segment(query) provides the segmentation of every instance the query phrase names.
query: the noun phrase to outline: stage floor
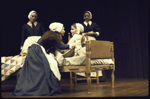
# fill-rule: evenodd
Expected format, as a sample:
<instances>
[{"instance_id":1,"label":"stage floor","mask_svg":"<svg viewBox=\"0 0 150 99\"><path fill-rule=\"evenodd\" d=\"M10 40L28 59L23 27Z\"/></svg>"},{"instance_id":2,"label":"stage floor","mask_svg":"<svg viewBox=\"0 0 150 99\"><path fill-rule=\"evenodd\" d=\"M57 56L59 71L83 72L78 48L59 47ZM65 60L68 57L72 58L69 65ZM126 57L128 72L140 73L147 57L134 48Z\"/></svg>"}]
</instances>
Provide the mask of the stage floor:
<instances>
[{"instance_id":1,"label":"stage floor","mask_svg":"<svg viewBox=\"0 0 150 99\"><path fill-rule=\"evenodd\" d=\"M92 82L91 87L91 94L88 94L87 91L87 87L86 83L77 83L77 86L70 86L69 79L62 79L60 83L62 90L63 93L55 96L11 96L8 94L12 93L15 87L16 83L16 78L8 78L6 81L2 82L1 83L1 96L4 98L58 98L63 98L68 97L66 98L79 97L114 97L147 97L149 94L149 83L148 79L134 79L116 78L115 81L115 87L113 90L111 87L111 81L108 77L105 82L100 82L97 86L95 82Z\"/></svg>"}]
</instances>

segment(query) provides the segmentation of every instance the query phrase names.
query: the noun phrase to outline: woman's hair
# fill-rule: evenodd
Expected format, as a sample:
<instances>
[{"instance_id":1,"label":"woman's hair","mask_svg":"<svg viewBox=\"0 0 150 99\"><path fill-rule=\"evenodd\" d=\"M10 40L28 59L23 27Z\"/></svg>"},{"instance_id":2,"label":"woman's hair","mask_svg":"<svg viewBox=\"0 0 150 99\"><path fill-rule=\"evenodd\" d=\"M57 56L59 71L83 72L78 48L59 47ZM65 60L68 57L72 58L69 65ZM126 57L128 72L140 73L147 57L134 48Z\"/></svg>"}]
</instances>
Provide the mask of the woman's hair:
<instances>
[{"instance_id":1,"label":"woman's hair","mask_svg":"<svg viewBox=\"0 0 150 99\"><path fill-rule=\"evenodd\" d=\"M50 30L51 31L47 31L42 35L41 39L42 37L42 42L45 43L49 41L57 41L55 42L60 43L61 42L60 35L62 35L58 32L54 32Z\"/></svg>"},{"instance_id":2,"label":"woman's hair","mask_svg":"<svg viewBox=\"0 0 150 99\"><path fill-rule=\"evenodd\" d=\"M78 28L76 26L76 23L72 23L74 24L70 25L76 28L74 29Z\"/></svg>"}]
</instances>

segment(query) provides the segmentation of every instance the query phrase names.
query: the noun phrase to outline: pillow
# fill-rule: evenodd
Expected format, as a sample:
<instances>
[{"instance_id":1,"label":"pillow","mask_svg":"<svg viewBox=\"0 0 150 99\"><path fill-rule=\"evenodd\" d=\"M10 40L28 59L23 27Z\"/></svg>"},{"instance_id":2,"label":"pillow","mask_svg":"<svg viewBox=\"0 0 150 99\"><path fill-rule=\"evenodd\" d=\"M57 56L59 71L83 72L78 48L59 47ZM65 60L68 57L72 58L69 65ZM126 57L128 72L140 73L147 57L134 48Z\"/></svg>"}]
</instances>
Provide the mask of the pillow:
<instances>
[{"instance_id":1,"label":"pillow","mask_svg":"<svg viewBox=\"0 0 150 99\"><path fill-rule=\"evenodd\" d=\"M91 61L91 65L108 65L112 64L113 66L114 62L111 60L113 59L92 59Z\"/></svg>"}]
</instances>

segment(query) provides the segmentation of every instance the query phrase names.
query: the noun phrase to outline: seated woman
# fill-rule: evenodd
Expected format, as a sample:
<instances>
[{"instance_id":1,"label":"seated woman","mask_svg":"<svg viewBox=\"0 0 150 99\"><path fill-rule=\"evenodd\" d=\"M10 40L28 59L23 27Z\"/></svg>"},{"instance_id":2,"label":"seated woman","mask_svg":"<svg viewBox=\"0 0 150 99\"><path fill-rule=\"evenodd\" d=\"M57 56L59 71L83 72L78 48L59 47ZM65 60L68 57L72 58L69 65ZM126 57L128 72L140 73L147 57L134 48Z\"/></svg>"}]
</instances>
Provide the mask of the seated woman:
<instances>
[{"instance_id":1,"label":"seated woman","mask_svg":"<svg viewBox=\"0 0 150 99\"><path fill-rule=\"evenodd\" d=\"M85 62L86 54L86 50L85 46L81 46L84 44L81 43L83 38L84 38L84 35L80 35L83 33L84 29L83 25L79 23L74 23L76 24L71 25L71 31L70 31L72 35L72 37L67 44L72 44L72 46L75 46L74 55L75 56L69 57L62 57L63 55L64 54L60 55L61 54L57 52L56 57L57 60L59 60L59 63L65 65L82 65L86 64L83 62ZM91 36L88 36L88 40L96 40L95 37ZM91 72L91 77L96 77L96 73L95 72ZM78 74L76 75L85 76L85 73L76 73ZM102 76L102 74L100 70L99 72L99 76ZM85 37L85 41L87 40ZM61 60L62 59L64 60Z\"/></svg>"},{"instance_id":2,"label":"seated woman","mask_svg":"<svg viewBox=\"0 0 150 99\"><path fill-rule=\"evenodd\" d=\"M18 80L14 91L12 94L13 95L33 95L31 96L40 95L56 95L61 93L61 89L59 83L60 79L61 81L61 76L59 71L57 62L54 57L52 53L51 55L51 51L56 47L60 49L69 49L70 45L66 45L61 43L61 35L65 33L64 29L63 24L55 22L50 24L50 31L46 31L43 35L38 41L38 42L32 45L28 48L28 52L23 66ZM47 52L45 52L49 49L50 54L47 54Z\"/></svg>"}]
</instances>

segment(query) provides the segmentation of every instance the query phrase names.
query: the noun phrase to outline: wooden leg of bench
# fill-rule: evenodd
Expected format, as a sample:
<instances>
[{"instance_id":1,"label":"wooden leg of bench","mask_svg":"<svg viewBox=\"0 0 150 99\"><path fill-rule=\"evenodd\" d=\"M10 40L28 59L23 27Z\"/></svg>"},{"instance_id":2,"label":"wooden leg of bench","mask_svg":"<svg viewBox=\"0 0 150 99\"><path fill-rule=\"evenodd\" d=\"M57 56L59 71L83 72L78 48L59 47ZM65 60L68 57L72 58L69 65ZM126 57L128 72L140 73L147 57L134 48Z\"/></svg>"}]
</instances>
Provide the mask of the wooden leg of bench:
<instances>
[{"instance_id":1,"label":"wooden leg of bench","mask_svg":"<svg viewBox=\"0 0 150 99\"><path fill-rule=\"evenodd\" d=\"M112 70L111 77L112 82L111 87L114 88L115 88L114 85L115 76L114 75L114 70Z\"/></svg>"},{"instance_id":2,"label":"wooden leg of bench","mask_svg":"<svg viewBox=\"0 0 150 99\"><path fill-rule=\"evenodd\" d=\"M92 93L91 92L91 79L90 74L91 73L87 74L87 82L88 90L88 94Z\"/></svg>"},{"instance_id":3,"label":"wooden leg of bench","mask_svg":"<svg viewBox=\"0 0 150 99\"><path fill-rule=\"evenodd\" d=\"M97 80L96 78L97 82L97 85L99 85L99 80L98 71L97 69L96 74Z\"/></svg>"},{"instance_id":4,"label":"wooden leg of bench","mask_svg":"<svg viewBox=\"0 0 150 99\"><path fill-rule=\"evenodd\" d=\"M72 72L70 70L70 84L72 87Z\"/></svg>"},{"instance_id":5,"label":"wooden leg of bench","mask_svg":"<svg viewBox=\"0 0 150 99\"><path fill-rule=\"evenodd\" d=\"M77 85L77 79L76 72L74 72L75 84L76 87Z\"/></svg>"}]
</instances>

